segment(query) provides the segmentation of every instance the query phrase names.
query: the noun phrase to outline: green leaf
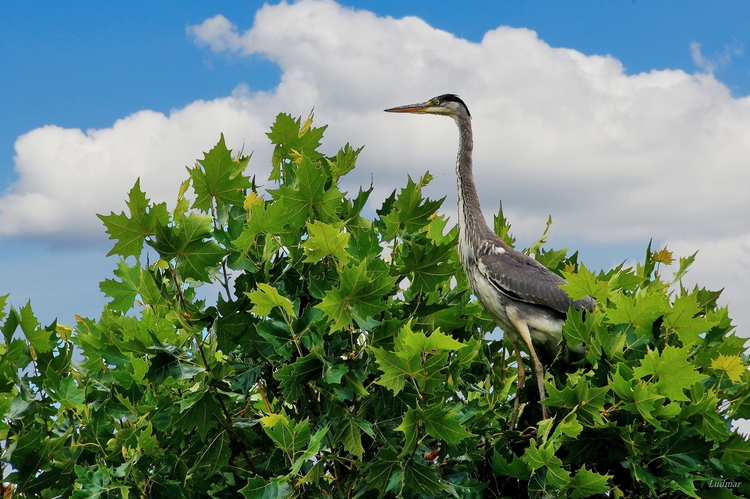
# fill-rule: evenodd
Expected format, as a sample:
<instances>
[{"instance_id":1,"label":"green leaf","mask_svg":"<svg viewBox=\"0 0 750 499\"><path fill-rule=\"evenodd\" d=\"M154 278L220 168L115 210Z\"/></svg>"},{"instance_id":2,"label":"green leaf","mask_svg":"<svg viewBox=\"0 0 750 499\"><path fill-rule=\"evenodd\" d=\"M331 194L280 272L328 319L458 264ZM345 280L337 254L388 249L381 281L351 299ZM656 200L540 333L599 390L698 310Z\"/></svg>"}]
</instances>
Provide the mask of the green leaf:
<instances>
[{"instance_id":1,"label":"green leaf","mask_svg":"<svg viewBox=\"0 0 750 499\"><path fill-rule=\"evenodd\" d=\"M357 149L353 149L348 142L338 153L334 161L327 159L334 182L337 182L339 178L347 174L355 167L355 163L359 153L363 150L364 146Z\"/></svg>"},{"instance_id":2,"label":"green leaf","mask_svg":"<svg viewBox=\"0 0 750 499\"><path fill-rule=\"evenodd\" d=\"M548 444L538 447L535 440L532 440L530 444L522 458L533 470L537 470L542 467L546 468L546 480L554 486L560 488L566 486L570 479L570 472L566 470L562 467L562 461L554 455L554 449L552 445Z\"/></svg>"},{"instance_id":3,"label":"green leaf","mask_svg":"<svg viewBox=\"0 0 750 499\"><path fill-rule=\"evenodd\" d=\"M326 257L332 256L339 260L345 266L349 260L349 256L346 250L350 235L347 233L342 233L340 229L328 224L318 221L312 223L308 222L307 225L309 237L302 245L306 254L305 262L316 263Z\"/></svg>"},{"instance_id":4,"label":"green leaf","mask_svg":"<svg viewBox=\"0 0 750 499\"><path fill-rule=\"evenodd\" d=\"M76 464L75 469L77 480L82 489L76 490L72 497L76 499L90 498L97 499L102 496L107 497L109 493L111 479L105 471L95 466L85 468Z\"/></svg>"},{"instance_id":5,"label":"green leaf","mask_svg":"<svg viewBox=\"0 0 750 499\"><path fill-rule=\"evenodd\" d=\"M9 296L9 294L5 294L7 295L0 296L0 321L1 321L5 318L7 314L5 311L6 303L7 299Z\"/></svg>"},{"instance_id":6,"label":"green leaf","mask_svg":"<svg viewBox=\"0 0 750 499\"><path fill-rule=\"evenodd\" d=\"M720 354L717 358L712 360L711 365L711 369L723 372L732 382L739 383L741 380L742 374L747 371L747 367L743 365L739 356L735 355L728 356L726 355Z\"/></svg>"},{"instance_id":7,"label":"green leaf","mask_svg":"<svg viewBox=\"0 0 750 499\"><path fill-rule=\"evenodd\" d=\"M588 314L585 322L583 319L585 313L571 308L568 314L567 319L563 326L563 333L568 345L572 348L576 348L582 343L585 347L587 355L587 360L593 364L597 362L601 356L602 352L602 346L597 333L597 327L599 324L601 316L597 314Z\"/></svg>"},{"instance_id":8,"label":"green leaf","mask_svg":"<svg viewBox=\"0 0 750 499\"><path fill-rule=\"evenodd\" d=\"M192 394L187 398L179 401L180 409L180 413L174 422L174 430L183 430L189 433L196 429L201 440L205 442L208 432L224 419L220 406L214 397L207 391Z\"/></svg>"},{"instance_id":9,"label":"green leaf","mask_svg":"<svg viewBox=\"0 0 750 499\"><path fill-rule=\"evenodd\" d=\"M145 269L140 269L140 284L138 288L138 293L145 305L149 305L155 308L165 307L169 306L169 304L157 286L154 275Z\"/></svg>"},{"instance_id":10,"label":"green leaf","mask_svg":"<svg viewBox=\"0 0 750 499\"><path fill-rule=\"evenodd\" d=\"M156 226L156 241L150 241L149 244L156 249L164 261L176 260L176 266L183 278L206 282L210 280L209 269L214 269L228 252L215 242L209 239L212 231L212 217L203 215L191 214L181 219L179 226Z\"/></svg>"},{"instance_id":11,"label":"green leaf","mask_svg":"<svg viewBox=\"0 0 750 499\"><path fill-rule=\"evenodd\" d=\"M364 452L361 439L361 429L356 423L353 418L347 417L342 420L337 427L334 439L335 443L342 443L346 451L362 459Z\"/></svg>"},{"instance_id":12,"label":"green leaf","mask_svg":"<svg viewBox=\"0 0 750 499\"><path fill-rule=\"evenodd\" d=\"M578 422L577 417L575 412L570 412L561 420L560 425L560 431L569 437L574 439L578 437L583 430L583 426Z\"/></svg>"},{"instance_id":13,"label":"green leaf","mask_svg":"<svg viewBox=\"0 0 750 499\"><path fill-rule=\"evenodd\" d=\"M307 462L312 460L319 452L323 438L328 434L328 426L324 426L318 430L315 434L311 436L306 449L295 461L291 469L291 474L296 475Z\"/></svg>"},{"instance_id":14,"label":"green leaf","mask_svg":"<svg viewBox=\"0 0 750 499\"><path fill-rule=\"evenodd\" d=\"M69 376L64 378L60 381L59 386L54 389L50 389L50 393L54 399L60 402L62 406L68 409L71 409L85 401L85 397L84 393L76 384L72 376Z\"/></svg>"},{"instance_id":15,"label":"green leaf","mask_svg":"<svg viewBox=\"0 0 750 499\"><path fill-rule=\"evenodd\" d=\"M245 198L245 190L251 187L249 180L242 174L248 163L249 157L238 161L231 157L231 151L227 149L223 134L221 134L219 142L208 152L204 154L204 159L199 161L194 167L188 169L197 197L193 203L192 207L207 213L211 210L213 198L222 203L242 206Z\"/></svg>"},{"instance_id":16,"label":"green leaf","mask_svg":"<svg viewBox=\"0 0 750 499\"><path fill-rule=\"evenodd\" d=\"M668 297L664 294L660 292L650 292L643 294L636 294L632 296L621 294L616 295L612 297L612 301L616 308L607 307L606 312L607 321L611 324L628 324L633 327L637 336L641 337L646 335L651 336L654 322L663 315L668 305Z\"/></svg>"},{"instance_id":17,"label":"green leaf","mask_svg":"<svg viewBox=\"0 0 750 499\"><path fill-rule=\"evenodd\" d=\"M341 384L341 379L349 370L345 365L341 364L336 364L338 365L331 366L326 369L323 377L326 383L335 384Z\"/></svg>"},{"instance_id":18,"label":"green leaf","mask_svg":"<svg viewBox=\"0 0 750 499\"><path fill-rule=\"evenodd\" d=\"M367 472L366 481L372 487L376 488L379 492L379 497L382 497L388 489L388 485L394 472L401 471L402 461L393 450L387 447L383 447L378 452L376 458L367 465Z\"/></svg>"},{"instance_id":19,"label":"green leaf","mask_svg":"<svg viewBox=\"0 0 750 499\"><path fill-rule=\"evenodd\" d=\"M511 226L503 214L502 202L500 202L498 213L493 216L493 222L494 232L504 241L513 248L515 243L515 238L510 233Z\"/></svg>"},{"instance_id":20,"label":"green leaf","mask_svg":"<svg viewBox=\"0 0 750 499\"><path fill-rule=\"evenodd\" d=\"M421 357L416 353L409 357L403 357L379 347L372 348L379 368L384 373L376 381L377 384L384 386L397 394L403 389L407 378L413 377L420 372L422 366Z\"/></svg>"},{"instance_id":21,"label":"green leaf","mask_svg":"<svg viewBox=\"0 0 750 499\"><path fill-rule=\"evenodd\" d=\"M455 246L451 244L439 245L432 244L426 234L420 234L415 237L408 239L400 246L395 258L399 274L409 276L411 282L410 289L415 293L424 293L433 291L440 285L449 281L452 276L459 272L460 264L456 256Z\"/></svg>"},{"instance_id":22,"label":"green leaf","mask_svg":"<svg viewBox=\"0 0 750 499\"><path fill-rule=\"evenodd\" d=\"M288 364L278 370L273 376L281 382L281 388L285 397L290 400L296 400L302 395L302 391L304 387L308 382L321 377L324 365L315 354L310 354L306 356L298 358L293 364Z\"/></svg>"},{"instance_id":23,"label":"green leaf","mask_svg":"<svg viewBox=\"0 0 750 499\"><path fill-rule=\"evenodd\" d=\"M25 306L20 309L20 325L24 334L32 347L39 353L45 353L52 350L52 346L50 342L51 332L41 327L31 308L30 299Z\"/></svg>"},{"instance_id":24,"label":"green leaf","mask_svg":"<svg viewBox=\"0 0 750 499\"><path fill-rule=\"evenodd\" d=\"M125 258L132 256L138 259L142 251L145 238L154 234L156 225L165 225L169 217L165 203L151 206L150 201L140 187L140 179L138 179L129 194L129 199L127 203L130 213L130 218L123 211L119 216L112 212L109 216L97 215L103 221L110 239L117 240L117 242L107 256L118 254Z\"/></svg>"},{"instance_id":25,"label":"green leaf","mask_svg":"<svg viewBox=\"0 0 750 499\"><path fill-rule=\"evenodd\" d=\"M633 404L625 404L625 409L634 412L640 413L644 420L651 424L659 431L666 431L656 417L655 411L661 406L664 396L657 393L654 386L640 382L636 382L633 386Z\"/></svg>"},{"instance_id":26,"label":"green leaf","mask_svg":"<svg viewBox=\"0 0 750 499\"><path fill-rule=\"evenodd\" d=\"M669 313L664 316L664 326L676 332L683 346L687 347L702 341L700 334L708 331L712 325L705 317L696 316L700 310L695 293L687 296L678 297Z\"/></svg>"},{"instance_id":27,"label":"green leaf","mask_svg":"<svg viewBox=\"0 0 750 499\"><path fill-rule=\"evenodd\" d=\"M382 298L390 292L396 282L396 278L388 276L386 271L368 269L366 260L357 265L343 267L339 272L340 288L330 290L326 293L321 303L315 306L324 312L332 323L331 330L336 331L341 330L352 322L355 313L360 317L374 317L387 307Z\"/></svg>"},{"instance_id":28,"label":"green leaf","mask_svg":"<svg viewBox=\"0 0 750 499\"><path fill-rule=\"evenodd\" d=\"M385 240L392 240L399 231L412 232L428 225L430 221L430 217L438 210L445 198L435 201L428 199L423 199L421 190L432 178L428 171L418 184L413 182L409 175L407 185L399 194L392 206L391 212L381 218L386 226Z\"/></svg>"},{"instance_id":29,"label":"green leaf","mask_svg":"<svg viewBox=\"0 0 750 499\"><path fill-rule=\"evenodd\" d=\"M697 255L697 251L688 257L680 257L679 262L679 266L678 270L674 273L673 278L673 282L679 282L684 276L687 272L689 268L694 262Z\"/></svg>"},{"instance_id":30,"label":"green leaf","mask_svg":"<svg viewBox=\"0 0 750 499\"><path fill-rule=\"evenodd\" d=\"M246 486L238 491L247 499L285 499L292 496L294 491L289 483L288 477L278 477L267 481L257 476L249 479Z\"/></svg>"},{"instance_id":31,"label":"green leaf","mask_svg":"<svg viewBox=\"0 0 750 499\"><path fill-rule=\"evenodd\" d=\"M256 243L257 236L262 233L279 233L283 231L288 222L284 208L280 202L266 202L252 205L249 211L247 222L240 235L231 241L244 256Z\"/></svg>"},{"instance_id":32,"label":"green leaf","mask_svg":"<svg viewBox=\"0 0 750 499\"><path fill-rule=\"evenodd\" d=\"M264 431L276 444L281 449L288 454L293 455L297 452L301 451L308 443L310 436L309 427L309 423L307 419L300 422L295 425L284 413L280 414L274 414L261 418L260 421Z\"/></svg>"},{"instance_id":33,"label":"green leaf","mask_svg":"<svg viewBox=\"0 0 750 499\"><path fill-rule=\"evenodd\" d=\"M734 434L731 438L723 447L724 450L721 459L722 464L729 465L744 466L750 459L750 442L741 436L743 435Z\"/></svg>"},{"instance_id":34,"label":"green leaf","mask_svg":"<svg viewBox=\"0 0 750 499\"><path fill-rule=\"evenodd\" d=\"M226 431L222 431L206 445L202 446L200 450L196 455L195 461L193 467L189 470L189 474L194 475L200 473L207 477L210 477L222 471L227 465L231 456L230 442ZM144 434L143 432L139 438L139 445Z\"/></svg>"},{"instance_id":35,"label":"green leaf","mask_svg":"<svg viewBox=\"0 0 750 499\"><path fill-rule=\"evenodd\" d=\"M420 412L418 409L408 408L406 413L403 417L401 424L393 429L404 433L405 441L399 459L413 452L417 442L420 417Z\"/></svg>"},{"instance_id":36,"label":"green leaf","mask_svg":"<svg viewBox=\"0 0 750 499\"><path fill-rule=\"evenodd\" d=\"M429 435L453 445L457 444L468 437L475 436L473 433L466 431L462 424L457 421L457 414L453 411L445 411L436 406L423 410L420 416L425 426L425 430Z\"/></svg>"},{"instance_id":37,"label":"green leaf","mask_svg":"<svg viewBox=\"0 0 750 499\"><path fill-rule=\"evenodd\" d=\"M493 454L492 465L492 469L495 474L502 476L507 476L523 480L528 480L531 476L532 471L523 459L513 455L511 462L509 464L496 450Z\"/></svg>"},{"instance_id":38,"label":"green leaf","mask_svg":"<svg viewBox=\"0 0 750 499\"><path fill-rule=\"evenodd\" d=\"M441 481L436 473L428 467L420 464L412 460L408 460L404 468L404 483L406 487L424 496L435 496L448 487Z\"/></svg>"},{"instance_id":39,"label":"green leaf","mask_svg":"<svg viewBox=\"0 0 750 499\"><path fill-rule=\"evenodd\" d=\"M569 487L570 491L570 497L573 499L588 497L598 494L604 494L610 490L606 482L613 477L610 475L603 475L587 470L585 463L570 481Z\"/></svg>"},{"instance_id":40,"label":"green leaf","mask_svg":"<svg viewBox=\"0 0 750 499\"><path fill-rule=\"evenodd\" d=\"M571 410L577 407L578 418L583 421L588 425L600 424L603 422L601 414L604 409L604 404L608 390L607 386L601 387L591 386L591 380L583 377L574 380L574 376L569 376L566 381L566 386L561 390L546 382L545 385L547 389L548 397L545 401L546 404L553 407L562 407Z\"/></svg>"},{"instance_id":41,"label":"green leaf","mask_svg":"<svg viewBox=\"0 0 750 499\"><path fill-rule=\"evenodd\" d=\"M656 380L656 388L657 392L673 401L689 401L688 397L684 394L684 390L688 388L695 383L707 378L707 376L696 372L694 367L687 359L689 349L673 347L667 344L660 356L658 351L649 349L640 366L636 367L634 371L636 377L641 378L648 377Z\"/></svg>"},{"instance_id":42,"label":"green leaf","mask_svg":"<svg viewBox=\"0 0 750 499\"><path fill-rule=\"evenodd\" d=\"M605 303L610 296L609 285L609 280L601 280L587 269L582 263L577 272L573 273L563 272L563 276L569 284L559 286L566 291L573 300L578 300L588 296L595 298L599 302Z\"/></svg>"},{"instance_id":43,"label":"green leaf","mask_svg":"<svg viewBox=\"0 0 750 499\"><path fill-rule=\"evenodd\" d=\"M273 153L272 161L273 169L268 180L282 180L282 167L286 164L283 162L293 156L304 157L315 163L322 155L316 150L320 145L320 141L327 126L317 128L309 127L303 133L299 118L295 120L290 115L282 113L277 116L276 120L267 136L276 146ZM285 168L286 177L284 182L291 182L289 171Z\"/></svg>"},{"instance_id":44,"label":"green leaf","mask_svg":"<svg viewBox=\"0 0 750 499\"><path fill-rule=\"evenodd\" d=\"M407 358L425 352L434 354L439 352L448 351L457 351L463 348L465 345L452 337L443 333L438 329L432 332L429 337L420 332L413 332L409 322L400 331L395 340L395 351L400 357Z\"/></svg>"},{"instance_id":45,"label":"green leaf","mask_svg":"<svg viewBox=\"0 0 750 499\"><path fill-rule=\"evenodd\" d=\"M691 398L693 402L682 409L681 416L685 419L690 420L699 433L704 436L706 440L720 442L728 440L731 436L729 429L729 421L721 416L717 411L721 401L717 397L712 391L704 391L702 385L695 385L693 390L691 390Z\"/></svg>"},{"instance_id":46,"label":"green leaf","mask_svg":"<svg viewBox=\"0 0 750 499\"><path fill-rule=\"evenodd\" d=\"M285 312L288 317L296 317L292 302L287 298L282 296L273 286L263 283L258 283L256 291L244 293L254 305L250 312L266 318L274 307L278 307Z\"/></svg>"},{"instance_id":47,"label":"green leaf","mask_svg":"<svg viewBox=\"0 0 750 499\"><path fill-rule=\"evenodd\" d=\"M126 312L132 308L136 297L139 293L141 269L139 265L130 266L123 259L118 263L118 267L113 274L121 280L106 279L99 285L101 292L114 299L107 305L111 310L121 312Z\"/></svg>"},{"instance_id":48,"label":"green leaf","mask_svg":"<svg viewBox=\"0 0 750 499\"><path fill-rule=\"evenodd\" d=\"M337 221L336 210L341 204L343 195L334 184L326 190L326 173L308 158L304 156L296 171L296 185L283 185L275 190L268 190L275 198L282 203L288 221L302 227L306 220L319 220L325 222Z\"/></svg>"}]
</instances>

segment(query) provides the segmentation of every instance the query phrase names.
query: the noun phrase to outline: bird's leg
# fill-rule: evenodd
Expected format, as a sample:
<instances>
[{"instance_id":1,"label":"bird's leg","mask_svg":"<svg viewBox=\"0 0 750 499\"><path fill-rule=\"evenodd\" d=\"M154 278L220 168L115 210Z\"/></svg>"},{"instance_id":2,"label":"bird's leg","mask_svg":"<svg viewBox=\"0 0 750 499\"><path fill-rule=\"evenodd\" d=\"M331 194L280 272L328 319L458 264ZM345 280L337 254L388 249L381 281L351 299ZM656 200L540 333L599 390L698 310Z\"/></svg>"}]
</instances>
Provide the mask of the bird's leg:
<instances>
[{"instance_id":1,"label":"bird's leg","mask_svg":"<svg viewBox=\"0 0 750 499\"><path fill-rule=\"evenodd\" d=\"M527 345L530 351L532 357L534 369L537 381L540 397L540 403L542 410L542 418L547 420L547 409L543 402L546 397L546 392L544 386L544 374L542 365L538 358L533 346L530 341Z\"/></svg>"},{"instance_id":2,"label":"bird's leg","mask_svg":"<svg viewBox=\"0 0 750 499\"><path fill-rule=\"evenodd\" d=\"M534 348L531 339L531 335L526 322L513 313L509 313L508 317L526 345L532 358L533 366L538 386L540 397L540 402L542 409L542 418L547 420L547 408L542 402L546 398L546 394L544 386L544 375L543 368Z\"/></svg>"},{"instance_id":3,"label":"bird's leg","mask_svg":"<svg viewBox=\"0 0 750 499\"><path fill-rule=\"evenodd\" d=\"M521 395L525 382L525 368L524 368L520 350L517 339L513 338L511 341L516 358L518 375L517 376L517 387L510 427L509 429L513 431L518 415Z\"/></svg>"}]
</instances>

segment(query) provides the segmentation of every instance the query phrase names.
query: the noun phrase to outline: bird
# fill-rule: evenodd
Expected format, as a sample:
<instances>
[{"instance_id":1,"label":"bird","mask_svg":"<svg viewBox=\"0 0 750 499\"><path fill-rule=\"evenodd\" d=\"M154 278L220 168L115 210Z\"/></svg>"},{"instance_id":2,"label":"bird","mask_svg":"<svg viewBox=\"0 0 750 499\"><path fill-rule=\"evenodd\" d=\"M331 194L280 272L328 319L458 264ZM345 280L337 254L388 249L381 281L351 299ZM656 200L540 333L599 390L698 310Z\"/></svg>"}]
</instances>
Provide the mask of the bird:
<instances>
[{"instance_id":1,"label":"bird","mask_svg":"<svg viewBox=\"0 0 750 499\"><path fill-rule=\"evenodd\" d=\"M566 281L529 256L515 250L499 237L488 227L482 212L472 170L473 137L470 111L463 100L454 94L443 94L424 102L384 109L391 113L434 114L453 118L458 128L459 142L456 166L458 201L458 247L459 257L473 293L483 307L501 328L513 347L518 369L517 389L509 428L514 429L518 415L520 396L526 379L519 343L519 338L526 347L531 358L541 401L546 398L543 367L535 350L535 344L548 351L557 352L567 314L571 306L579 310L592 310L596 303L590 296L574 301L561 287ZM548 418L546 405L542 404L542 419Z\"/></svg>"}]
</instances>

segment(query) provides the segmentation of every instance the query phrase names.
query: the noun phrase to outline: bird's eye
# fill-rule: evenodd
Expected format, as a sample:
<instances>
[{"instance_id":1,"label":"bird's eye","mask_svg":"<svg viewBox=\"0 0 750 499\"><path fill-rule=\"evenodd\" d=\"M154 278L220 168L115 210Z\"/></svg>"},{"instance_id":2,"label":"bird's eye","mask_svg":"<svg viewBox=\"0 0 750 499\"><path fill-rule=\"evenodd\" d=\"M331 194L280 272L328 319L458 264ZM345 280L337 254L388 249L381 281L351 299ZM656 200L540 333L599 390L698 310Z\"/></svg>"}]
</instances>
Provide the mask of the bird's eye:
<instances>
[{"instance_id":1,"label":"bird's eye","mask_svg":"<svg viewBox=\"0 0 750 499\"><path fill-rule=\"evenodd\" d=\"M433 102L433 104L437 106L438 105L440 105L440 100L438 99L434 99Z\"/></svg>"}]
</instances>

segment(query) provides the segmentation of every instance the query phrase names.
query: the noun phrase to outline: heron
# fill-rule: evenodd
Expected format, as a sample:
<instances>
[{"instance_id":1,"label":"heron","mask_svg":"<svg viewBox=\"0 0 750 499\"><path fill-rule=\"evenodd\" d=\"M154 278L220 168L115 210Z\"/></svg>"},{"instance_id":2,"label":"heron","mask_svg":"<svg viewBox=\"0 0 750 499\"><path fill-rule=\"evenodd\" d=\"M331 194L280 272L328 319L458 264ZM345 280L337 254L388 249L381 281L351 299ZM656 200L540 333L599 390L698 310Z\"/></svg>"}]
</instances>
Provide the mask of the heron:
<instances>
[{"instance_id":1,"label":"heron","mask_svg":"<svg viewBox=\"0 0 750 499\"><path fill-rule=\"evenodd\" d=\"M459 142L456 166L458 201L458 247L459 257L473 293L483 307L500 327L512 344L518 368L517 388L510 428L514 428L518 414L521 391L525 383L525 370L519 346L519 337L527 348L531 358L541 401L546 398L543 368L534 345L556 352L568 310L572 306L579 310L593 308L594 300L589 297L574 301L560 286L566 284L565 280L542 265L533 258L513 249L488 227L482 212L472 170L473 137L470 112L464 101L454 94L443 94L425 102L390 108L384 111L394 113L435 114L453 118L458 128ZM548 418L546 407L542 402L542 419Z\"/></svg>"}]
</instances>

